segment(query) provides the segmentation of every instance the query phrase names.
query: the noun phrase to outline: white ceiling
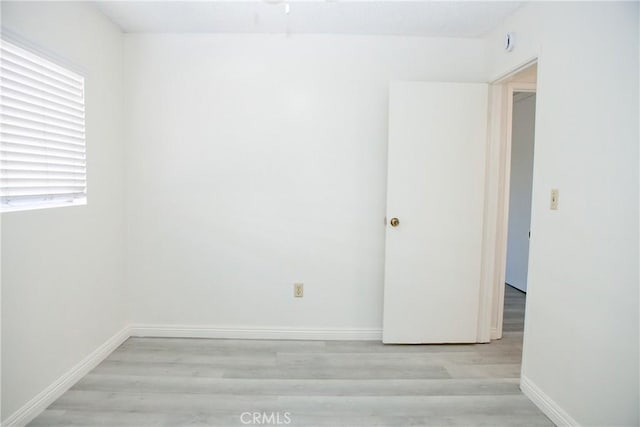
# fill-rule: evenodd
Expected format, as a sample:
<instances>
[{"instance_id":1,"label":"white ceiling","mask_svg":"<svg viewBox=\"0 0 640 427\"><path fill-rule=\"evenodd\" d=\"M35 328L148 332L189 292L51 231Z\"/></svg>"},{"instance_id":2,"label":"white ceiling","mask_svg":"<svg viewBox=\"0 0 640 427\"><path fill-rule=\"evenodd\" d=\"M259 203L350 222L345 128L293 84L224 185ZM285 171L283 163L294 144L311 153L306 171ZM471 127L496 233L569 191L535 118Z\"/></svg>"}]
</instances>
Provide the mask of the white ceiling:
<instances>
[{"instance_id":1,"label":"white ceiling","mask_svg":"<svg viewBox=\"0 0 640 427\"><path fill-rule=\"evenodd\" d=\"M523 2L487 1L347 1L342 0L318 1L289 0L290 14L285 14L286 0L242 1L96 1L96 6L125 32L232 33L305 33L399 35L441 37L479 37L489 31L521 6Z\"/></svg>"}]
</instances>

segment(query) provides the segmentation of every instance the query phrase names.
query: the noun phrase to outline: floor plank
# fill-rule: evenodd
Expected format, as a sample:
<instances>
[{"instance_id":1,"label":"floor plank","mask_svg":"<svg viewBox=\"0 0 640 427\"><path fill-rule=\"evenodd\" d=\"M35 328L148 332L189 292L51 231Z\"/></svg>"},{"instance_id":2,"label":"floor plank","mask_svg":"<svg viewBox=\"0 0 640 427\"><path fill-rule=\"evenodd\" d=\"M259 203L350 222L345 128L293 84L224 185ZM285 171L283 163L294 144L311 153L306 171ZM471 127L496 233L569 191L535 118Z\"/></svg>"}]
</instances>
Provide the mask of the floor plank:
<instances>
[{"instance_id":1,"label":"floor plank","mask_svg":"<svg viewBox=\"0 0 640 427\"><path fill-rule=\"evenodd\" d=\"M29 425L34 426L243 426L248 418L241 419L242 414L257 412L273 425L288 420L295 426L547 426L554 425L519 391L519 382L525 300L525 294L507 286L505 294L504 338L489 344L467 345L386 345L372 341L306 341L131 338L62 396Z\"/></svg>"}]
</instances>

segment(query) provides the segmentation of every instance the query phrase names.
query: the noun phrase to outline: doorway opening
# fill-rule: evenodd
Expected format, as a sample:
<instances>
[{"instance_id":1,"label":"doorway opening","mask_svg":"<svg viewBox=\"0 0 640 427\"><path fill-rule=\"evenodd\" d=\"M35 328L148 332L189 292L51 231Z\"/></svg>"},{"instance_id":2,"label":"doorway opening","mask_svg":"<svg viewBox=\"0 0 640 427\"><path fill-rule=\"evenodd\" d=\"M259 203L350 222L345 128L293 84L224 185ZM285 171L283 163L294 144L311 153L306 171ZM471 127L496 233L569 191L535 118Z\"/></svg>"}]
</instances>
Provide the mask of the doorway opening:
<instances>
[{"instance_id":1,"label":"doorway opening","mask_svg":"<svg viewBox=\"0 0 640 427\"><path fill-rule=\"evenodd\" d=\"M511 141L508 222L504 304L503 331L523 332L527 285L527 279L529 255L529 242L531 234L531 203L533 175L536 93L529 91L514 91L512 96Z\"/></svg>"},{"instance_id":2,"label":"doorway opening","mask_svg":"<svg viewBox=\"0 0 640 427\"><path fill-rule=\"evenodd\" d=\"M533 178L537 68L537 64L533 64L503 80L501 84L504 89L505 101L503 105L504 115L504 162L503 202L504 215L501 223L502 247L500 254L501 267L500 272L498 308L500 325L496 325L499 332L498 338L502 337L503 331L523 332L525 315L531 217L531 197Z\"/></svg>"},{"instance_id":3,"label":"doorway opening","mask_svg":"<svg viewBox=\"0 0 640 427\"><path fill-rule=\"evenodd\" d=\"M511 293L512 288L506 285L510 211L510 196L512 166L517 177L524 168L516 161L512 161L512 143L514 127L514 105L521 102L530 103L537 100L536 90L537 76L537 57L511 72L493 82L489 87L489 120L487 154L482 261L482 271L480 297L480 319L478 333L480 343L502 338L505 312L505 289L509 288L509 296L520 295L520 301L515 309L510 306L507 311L510 315L517 311L520 315L519 323L521 328L523 323L525 294ZM525 224L530 220L530 200L528 206L522 207L520 201L516 211L529 212L524 218L516 216ZM520 263L528 265L528 255L529 225L522 225L527 240L520 239L521 246L527 246L527 260ZM524 194L520 199L524 200L528 197L525 189ZM510 267L510 277L513 269L513 263ZM521 278L527 274L520 271ZM535 101L533 106L529 105L535 112ZM516 130L517 135L520 127L519 123ZM516 114L520 114L518 105ZM515 147L518 153L520 147Z\"/></svg>"}]
</instances>

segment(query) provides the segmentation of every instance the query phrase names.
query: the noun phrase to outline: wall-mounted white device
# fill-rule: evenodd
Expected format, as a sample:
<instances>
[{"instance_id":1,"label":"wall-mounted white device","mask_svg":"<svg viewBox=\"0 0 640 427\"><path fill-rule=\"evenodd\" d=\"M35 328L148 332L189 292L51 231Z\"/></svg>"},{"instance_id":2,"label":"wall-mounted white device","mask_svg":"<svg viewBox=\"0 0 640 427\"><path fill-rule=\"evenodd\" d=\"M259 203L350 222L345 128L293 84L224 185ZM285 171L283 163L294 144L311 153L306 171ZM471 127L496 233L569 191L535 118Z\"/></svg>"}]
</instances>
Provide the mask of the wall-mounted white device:
<instances>
[{"instance_id":1,"label":"wall-mounted white device","mask_svg":"<svg viewBox=\"0 0 640 427\"><path fill-rule=\"evenodd\" d=\"M505 33L504 44L504 48L507 52L511 52L513 50L514 46L515 38L514 33L510 32Z\"/></svg>"}]
</instances>

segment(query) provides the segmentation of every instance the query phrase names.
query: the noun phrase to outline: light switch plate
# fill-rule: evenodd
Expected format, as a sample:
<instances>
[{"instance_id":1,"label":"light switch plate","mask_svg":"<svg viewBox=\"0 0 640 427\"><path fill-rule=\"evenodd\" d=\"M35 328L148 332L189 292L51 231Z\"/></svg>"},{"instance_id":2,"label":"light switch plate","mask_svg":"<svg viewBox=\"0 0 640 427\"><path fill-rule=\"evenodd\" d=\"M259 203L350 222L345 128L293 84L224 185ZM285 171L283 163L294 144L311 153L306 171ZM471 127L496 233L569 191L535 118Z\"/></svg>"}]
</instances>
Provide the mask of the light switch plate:
<instances>
[{"instance_id":1,"label":"light switch plate","mask_svg":"<svg viewBox=\"0 0 640 427\"><path fill-rule=\"evenodd\" d=\"M557 189L552 189L551 192L550 209L553 210L558 210L559 198L559 190Z\"/></svg>"},{"instance_id":2,"label":"light switch plate","mask_svg":"<svg viewBox=\"0 0 640 427\"><path fill-rule=\"evenodd\" d=\"M298 298L302 298L304 295L304 287L303 283L294 283L294 297Z\"/></svg>"}]
</instances>

